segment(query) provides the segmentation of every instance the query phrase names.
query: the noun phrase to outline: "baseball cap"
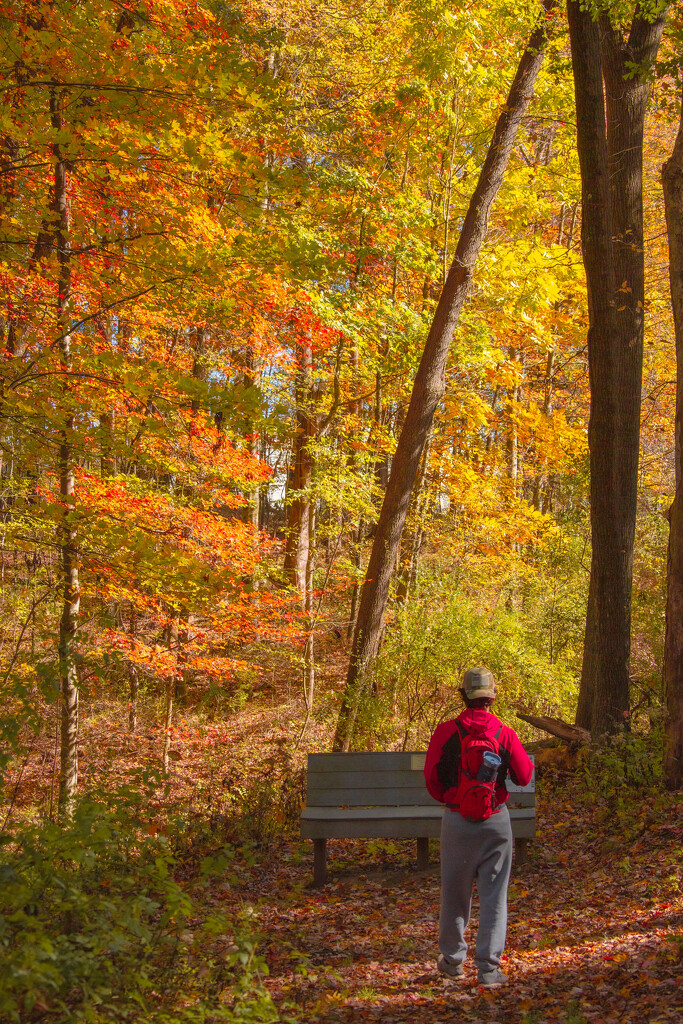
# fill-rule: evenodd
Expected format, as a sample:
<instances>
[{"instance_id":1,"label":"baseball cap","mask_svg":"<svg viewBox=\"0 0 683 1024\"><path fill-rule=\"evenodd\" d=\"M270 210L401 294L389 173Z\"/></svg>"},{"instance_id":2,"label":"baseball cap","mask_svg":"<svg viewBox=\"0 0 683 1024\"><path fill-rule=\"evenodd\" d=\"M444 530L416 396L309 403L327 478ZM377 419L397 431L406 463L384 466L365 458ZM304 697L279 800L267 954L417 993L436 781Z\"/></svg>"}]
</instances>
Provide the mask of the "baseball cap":
<instances>
[{"instance_id":1,"label":"baseball cap","mask_svg":"<svg viewBox=\"0 0 683 1024\"><path fill-rule=\"evenodd\" d=\"M488 669L482 666L478 666L468 669L465 673L463 679L463 688L466 694L469 699L475 699L481 697L496 697L495 682L492 672Z\"/></svg>"}]
</instances>

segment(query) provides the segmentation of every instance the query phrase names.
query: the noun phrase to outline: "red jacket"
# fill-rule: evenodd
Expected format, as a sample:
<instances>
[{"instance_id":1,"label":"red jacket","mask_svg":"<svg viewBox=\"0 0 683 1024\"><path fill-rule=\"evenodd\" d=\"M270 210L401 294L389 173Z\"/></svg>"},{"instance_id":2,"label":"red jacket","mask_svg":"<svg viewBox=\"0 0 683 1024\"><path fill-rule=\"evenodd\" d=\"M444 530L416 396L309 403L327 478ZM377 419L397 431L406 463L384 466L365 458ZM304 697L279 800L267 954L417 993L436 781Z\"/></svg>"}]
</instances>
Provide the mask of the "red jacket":
<instances>
[{"instance_id":1,"label":"red jacket","mask_svg":"<svg viewBox=\"0 0 683 1024\"><path fill-rule=\"evenodd\" d=\"M503 781L508 772L515 784L525 786L531 779L533 772L533 765L514 730L502 724L494 714L487 710L467 709L458 716L458 722L472 735L493 738L500 727L500 732L497 738L505 771L500 770L496 790L496 802L501 805L507 801L509 795ZM426 786L430 794L439 802L448 803L454 798L455 786L445 790L439 778L438 767L444 746L457 730L454 719L439 725L431 737L427 753L424 771Z\"/></svg>"}]
</instances>

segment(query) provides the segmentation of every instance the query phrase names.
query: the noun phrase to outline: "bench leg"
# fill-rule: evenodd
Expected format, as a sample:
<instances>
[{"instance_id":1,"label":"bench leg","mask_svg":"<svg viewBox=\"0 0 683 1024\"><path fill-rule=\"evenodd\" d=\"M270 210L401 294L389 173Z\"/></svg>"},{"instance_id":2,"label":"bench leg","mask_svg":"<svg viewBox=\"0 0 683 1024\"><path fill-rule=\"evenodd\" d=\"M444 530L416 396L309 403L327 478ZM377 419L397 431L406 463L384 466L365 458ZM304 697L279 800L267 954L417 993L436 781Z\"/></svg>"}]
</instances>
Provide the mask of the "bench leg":
<instances>
[{"instance_id":1,"label":"bench leg","mask_svg":"<svg viewBox=\"0 0 683 1024\"><path fill-rule=\"evenodd\" d=\"M318 887L324 885L327 879L326 862L326 844L327 840L324 838L313 838L314 854L314 886Z\"/></svg>"},{"instance_id":2,"label":"bench leg","mask_svg":"<svg viewBox=\"0 0 683 1024\"><path fill-rule=\"evenodd\" d=\"M528 852L527 850L528 838L515 838L514 843L515 843L514 854L516 865L520 866L526 863L528 858Z\"/></svg>"},{"instance_id":3,"label":"bench leg","mask_svg":"<svg viewBox=\"0 0 683 1024\"><path fill-rule=\"evenodd\" d=\"M417 837L417 864L418 870L426 870L429 865L429 841L428 837Z\"/></svg>"}]
</instances>

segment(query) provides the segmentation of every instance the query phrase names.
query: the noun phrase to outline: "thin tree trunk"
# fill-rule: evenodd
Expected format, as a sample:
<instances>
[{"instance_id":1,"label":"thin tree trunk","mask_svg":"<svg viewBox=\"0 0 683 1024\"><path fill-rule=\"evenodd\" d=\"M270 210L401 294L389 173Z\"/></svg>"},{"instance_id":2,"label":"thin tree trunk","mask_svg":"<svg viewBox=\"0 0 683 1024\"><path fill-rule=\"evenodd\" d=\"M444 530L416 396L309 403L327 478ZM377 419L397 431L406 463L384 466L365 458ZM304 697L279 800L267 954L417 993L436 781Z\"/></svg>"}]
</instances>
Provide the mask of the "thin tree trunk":
<instances>
[{"instance_id":1,"label":"thin tree trunk","mask_svg":"<svg viewBox=\"0 0 683 1024\"><path fill-rule=\"evenodd\" d=\"M362 562L363 543L365 536L365 523L361 514L356 530L355 543L352 554L356 575L352 588L351 604L347 629L347 638L352 639L357 619L360 591L359 579ZM359 350L356 342L351 349L350 367L352 371L354 388L358 388ZM365 223L364 217L361 224L359 248L354 279L354 287L357 288L362 256L362 242ZM357 459L354 452L349 459L349 464L353 473L358 477L360 473ZM353 416L358 417L360 407L358 401L353 401L349 407L349 413Z\"/></svg>"},{"instance_id":2,"label":"thin tree trunk","mask_svg":"<svg viewBox=\"0 0 683 1024\"><path fill-rule=\"evenodd\" d=\"M308 556L306 571L306 584L305 607L307 637L304 652L304 697L307 714L311 715L313 708L315 685L315 654L314 631L315 620L314 607L314 581L316 544L315 533L316 521L315 508L312 502L309 518L309 533Z\"/></svg>"},{"instance_id":3,"label":"thin tree trunk","mask_svg":"<svg viewBox=\"0 0 683 1024\"><path fill-rule=\"evenodd\" d=\"M164 738L164 743L162 757L163 772L167 774L169 767L169 760L171 741L171 731L173 711L173 706L175 686L175 679L170 673L166 680L165 693Z\"/></svg>"},{"instance_id":4,"label":"thin tree trunk","mask_svg":"<svg viewBox=\"0 0 683 1024\"><path fill-rule=\"evenodd\" d=\"M642 154L644 118L649 90L647 75L631 74L632 65L647 67L656 55L665 18L650 23L634 16L628 42L604 15L599 24L574 0L568 0L568 11L577 113L577 143L582 181L582 244L589 299L588 347L591 405L588 435L591 473L591 574L577 724L597 735L613 731L628 720L632 567L637 495L643 333L644 273L642 195Z\"/></svg>"},{"instance_id":5,"label":"thin tree trunk","mask_svg":"<svg viewBox=\"0 0 683 1024\"><path fill-rule=\"evenodd\" d=\"M555 350L551 349L547 354L546 369L545 388L543 410L543 415L548 418L553 412L552 396L552 377L554 368L555 354ZM541 511L543 489L546 478L546 472L547 460L544 459L541 469L536 477L534 485L532 502L534 507L537 511Z\"/></svg>"},{"instance_id":6,"label":"thin tree trunk","mask_svg":"<svg viewBox=\"0 0 683 1024\"><path fill-rule=\"evenodd\" d=\"M519 400L519 386L516 381L508 394L509 423L508 442L508 476L511 482L513 494L517 495L518 485L518 437L517 414L516 406ZM509 349L509 358L512 363L518 364L519 358L517 351L512 345Z\"/></svg>"},{"instance_id":7,"label":"thin tree trunk","mask_svg":"<svg viewBox=\"0 0 683 1024\"><path fill-rule=\"evenodd\" d=\"M175 700L178 706L185 706L187 699L188 685L194 681L194 673L187 669L187 650L193 636L192 623L192 614L186 606L181 606L178 618L177 642L178 646L178 670L176 674L175 691Z\"/></svg>"},{"instance_id":8,"label":"thin tree trunk","mask_svg":"<svg viewBox=\"0 0 683 1024\"><path fill-rule=\"evenodd\" d=\"M518 129L529 105L535 81L543 61L546 41L545 15L553 5L553 0L544 0L544 13L522 56L505 106L498 119L491 143L461 230L454 258L439 301L417 373L406 418L398 443L364 582L345 689L333 744L334 750L348 750L352 740L356 717L369 667L377 654L392 574L396 562L400 541L421 456L436 408L443 394L446 359L462 307L471 285L476 259L486 234L489 211L501 184Z\"/></svg>"},{"instance_id":9,"label":"thin tree trunk","mask_svg":"<svg viewBox=\"0 0 683 1024\"><path fill-rule=\"evenodd\" d=\"M295 385L296 424L293 442L292 467L290 488L295 492L289 506L286 546L284 564L284 573L289 582L298 589L303 600L305 593L309 537L309 521L311 505L310 490L313 468L313 456L311 445L316 432L314 415L310 407L312 396L311 392L312 350L310 337L301 337L299 349L299 365Z\"/></svg>"},{"instance_id":10,"label":"thin tree trunk","mask_svg":"<svg viewBox=\"0 0 683 1024\"><path fill-rule=\"evenodd\" d=\"M130 733L135 734L137 726L137 711L139 687L139 675L137 666L130 661L128 666L129 688L129 707L128 728ZM131 601L130 616L129 634L134 639L136 632L136 621L137 619L135 607Z\"/></svg>"},{"instance_id":11,"label":"thin tree trunk","mask_svg":"<svg viewBox=\"0 0 683 1024\"><path fill-rule=\"evenodd\" d=\"M179 671L178 658L178 646L179 642L178 635L179 624L177 615L174 611L167 627L168 646L171 651L175 652L176 658L176 665L175 672L169 672L166 678L165 691L164 734L164 743L162 757L163 772L168 773L170 756L172 719L176 680Z\"/></svg>"},{"instance_id":12,"label":"thin tree trunk","mask_svg":"<svg viewBox=\"0 0 683 1024\"><path fill-rule=\"evenodd\" d=\"M206 380L207 367L206 366L206 344L205 331L203 327L198 326L190 333L194 335L195 343L194 341L192 377L201 383ZM201 403L199 397L196 396L192 398L191 405L192 412L196 414L200 411Z\"/></svg>"},{"instance_id":13,"label":"thin tree trunk","mask_svg":"<svg viewBox=\"0 0 683 1024\"><path fill-rule=\"evenodd\" d=\"M61 568L62 610L59 629L59 662L61 699L59 795L58 808L60 815L69 815L73 808L78 780L79 691L78 686L76 638L80 605L78 542L73 509L75 489L75 462L73 441L75 420L71 407L69 376L72 364L71 338L69 323L72 292L72 276L70 242L70 221L68 201L68 172L59 143L53 146L54 164L54 208L57 222L56 241L58 264L57 328L60 365L64 381L62 389L63 423L58 450L58 469L63 510L58 539ZM50 99L51 120L53 128L60 132L63 122L54 90Z\"/></svg>"},{"instance_id":14,"label":"thin tree trunk","mask_svg":"<svg viewBox=\"0 0 683 1024\"><path fill-rule=\"evenodd\" d=\"M260 487L258 482L248 496L249 506L249 521L254 529L255 543L258 549L258 533L260 521ZM250 433L248 443L248 450L253 456L258 457L260 452L259 436L255 425L252 421L249 426ZM256 367L253 350L249 348L247 355L247 367L251 371L250 386L255 387L258 381L258 371Z\"/></svg>"},{"instance_id":15,"label":"thin tree trunk","mask_svg":"<svg viewBox=\"0 0 683 1024\"><path fill-rule=\"evenodd\" d=\"M365 535L365 522L361 516L358 523L352 555L354 567L359 575L362 565L362 556L363 542ZM360 585L357 578L353 582L349 618L347 629L347 636L350 640L353 635L357 618L360 589Z\"/></svg>"},{"instance_id":16,"label":"thin tree trunk","mask_svg":"<svg viewBox=\"0 0 683 1024\"><path fill-rule=\"evenodd\" d=\"M666 620L663 675L666 695L667 716L665 728L664 775L666 786L671 790L683 788L683 475L682 471L683 447L683 104L680 127L671 157L663 167L662 176L670 258L670 283L675 334L677 368L675 434L676 493L669 512L669 530Z\"/></svg>"},{"instance_id":17,"label":"thin tree trunk","mask_svg":"<svg viewBox=\"0 0 683 1024\"><path fill-rule=\"evenodd\" d=\"M114 421L115 415L113 410L100 415L101 457L100 455L101 478L105 479L116 475L116 460L114 454Z\"/></svg>"}]
</instances>

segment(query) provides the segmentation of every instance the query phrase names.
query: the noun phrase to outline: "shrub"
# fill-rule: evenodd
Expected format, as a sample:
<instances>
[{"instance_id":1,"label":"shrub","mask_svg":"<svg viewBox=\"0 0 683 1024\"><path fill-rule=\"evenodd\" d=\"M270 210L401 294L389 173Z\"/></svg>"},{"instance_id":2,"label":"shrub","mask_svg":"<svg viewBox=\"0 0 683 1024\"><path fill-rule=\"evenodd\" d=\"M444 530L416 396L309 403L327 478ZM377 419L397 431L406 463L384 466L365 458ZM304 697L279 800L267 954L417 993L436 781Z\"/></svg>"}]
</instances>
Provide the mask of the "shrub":
<instances>
[{"instance_id":1,"label":"shrub","mask_svg":"<svg viewBox=\"0 0 683 1024\"><path fill-rule=\"evenodd\" d=\"M399 742L406 746L425 742L438 723L463 709L458 691L464 670L470 665L485 664L492 670L499 684L495 713L514 722L515 711L521 707L536 713L570 715L576 699L577 689L572 670L562 661L550 662L545 651L539 648L534 630L519 613L500 606L485 612L474 607L465 594L459 593L438 602L432 597L410 603L402 612L399 621L387 631L374 673L374 693L361 711L360 726L369 744L375 740L382 745ZM515 721L515 728L523 734L526 727Z\"/></svg>"},{"instance_id":2,"label":"shrub","mask_svg":"<svg viewBox=\"0 0 683 1024\"><path fill-rule=\"evenodd\" d=\"M212 1020L276 1021L277 1013L260 979L266 968L257 953L255 917L247 908L235 920L220 914L207 914L174 877L176 862L167 836L147 834L142 795L131 788L119 791L108 805L91 797L80 802L65 825L49 822L25 827L0 837L3 855L0 867L0 1020L11 1022L39 1020L45 1012L51 1021L107 1021L184 1022L203 1021L209 1012ZM200 864L200 877L223 872L233 863L234 851L227 848Z\"/></svg>"}]
</instances>

